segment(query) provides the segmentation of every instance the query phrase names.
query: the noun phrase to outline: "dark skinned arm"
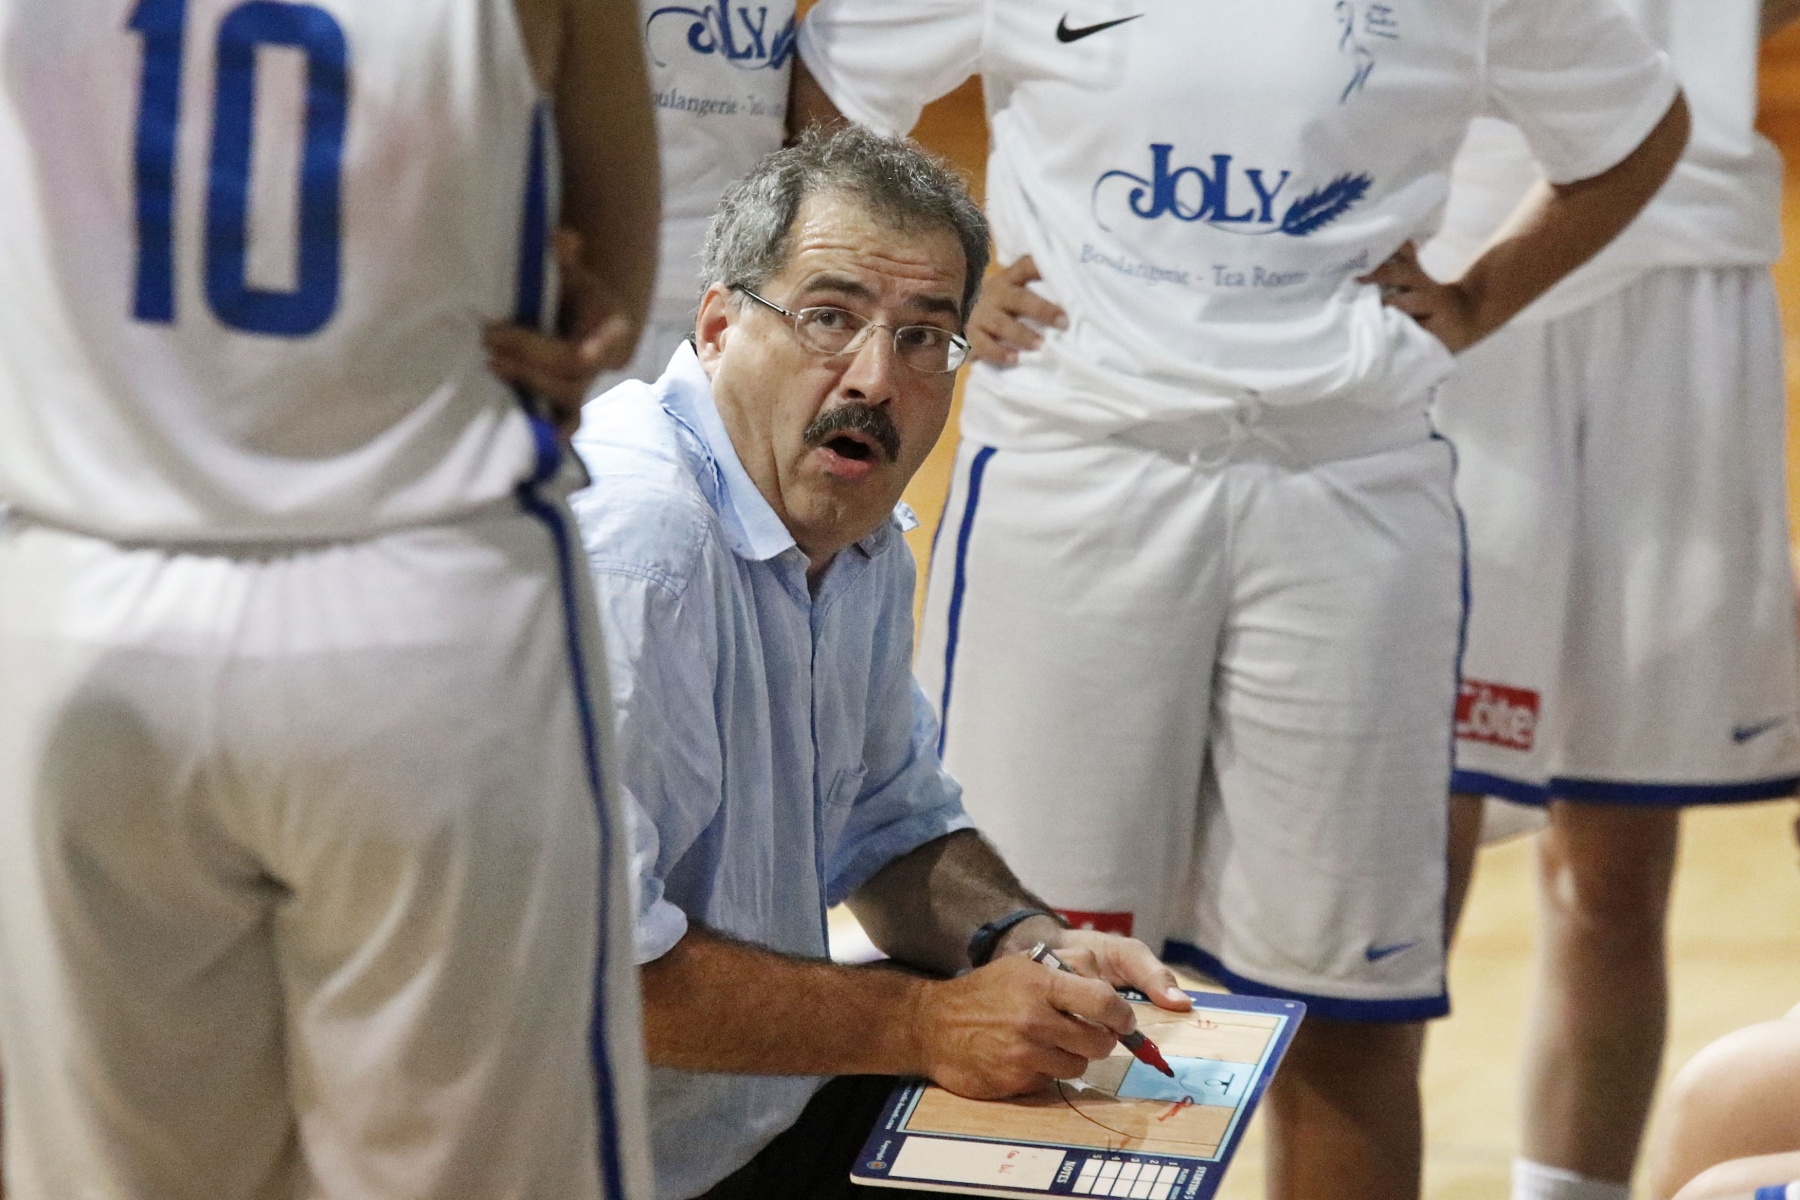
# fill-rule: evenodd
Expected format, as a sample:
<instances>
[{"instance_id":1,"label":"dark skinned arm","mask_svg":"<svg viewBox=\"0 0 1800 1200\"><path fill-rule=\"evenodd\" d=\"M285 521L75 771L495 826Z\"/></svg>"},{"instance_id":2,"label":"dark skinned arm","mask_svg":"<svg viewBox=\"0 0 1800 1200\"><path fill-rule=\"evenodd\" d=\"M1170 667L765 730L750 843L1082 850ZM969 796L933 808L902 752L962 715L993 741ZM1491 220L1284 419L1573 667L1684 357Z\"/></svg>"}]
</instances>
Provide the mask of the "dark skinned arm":
<instances>
[{"instance_id":1,"label":"dark skinned arm","mask_svg":"<svg viewBox=\"0 0 1800 1200\"><path fill-rule=\"evenodd\" d=\"M809 128L816 127L827 132L850 124L816 81L800 56L796 54L793 60L787 121L790 139Z\"/></svg>"},{"instance_id":2,"label":"dark skinned arm","mask_svg":"<svg viewBox=\"0 0 1800 1200\"><path fill-rule=\"evenodd\" d=\"M1458 281L1434 281L1418 264L1416 247L1410 242L1363 280L1384 285L1385 302L1410 315L1456 353L1480 341L1604 247L1628 225L1655 194L1674 167L1687 143L1691 121L1685 101L1680 95L1638 147L1612 168L1589 179L1559 185L1541 184L1533 190Z\"/></svg>"},{"instance_id":3,"label":"dark skinned arm","mask_svg":"<svg viewBox=\"0 0 1800 1200\"><path fill-rule=\"evenodd\" d=\"M1800 0L1764 0L1761 8L1760 39L1767 40L1800 16Z\"/></svg>"},{"instance_id":4,"label":"dark skinned arm","mask_svg":"<svg viewBox=\"0 0 1800 1200\"><path fill-rule=\"evenodd\" d=\"M558 338L501 323L486 331L491 368L503 379L524 386L549 401L560 424L570 424L590 383L601 372L628 364L647 315L655 279L660 221L660 175L655 125L635 5L628 0L526 0L519 10L543 88L553 97L563 177L560 232L556 244L562 299Z\"/></svg>"}]
</instances>

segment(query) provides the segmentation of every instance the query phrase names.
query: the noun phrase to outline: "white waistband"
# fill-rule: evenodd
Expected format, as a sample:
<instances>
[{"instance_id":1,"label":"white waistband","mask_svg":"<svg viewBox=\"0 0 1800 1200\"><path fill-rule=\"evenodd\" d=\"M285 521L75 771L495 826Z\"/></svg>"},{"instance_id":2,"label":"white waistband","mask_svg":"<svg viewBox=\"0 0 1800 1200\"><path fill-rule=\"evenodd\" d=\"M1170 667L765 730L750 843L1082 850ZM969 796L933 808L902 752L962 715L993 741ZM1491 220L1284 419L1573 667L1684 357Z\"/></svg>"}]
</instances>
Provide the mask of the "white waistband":
<instances>
[{"instance_id":1,"label":"white waistband","mask_svg":"<svg viewBox=\"0 0 1800 1200\"><path fill-rule=\"evenodd\" d=\"M1309 405L1296 408L1268 407L1250 404L1228 413L1201 414L1183 421L1141 425L1114 435L1113 440L1186 461L1197 468L1210 469L1236 462L1265 462L1295 468L1360 457L1415 445L1432 437L1434 431L1423 406L1383 411L1345 404Z\"/></svg>"}]
</instances>

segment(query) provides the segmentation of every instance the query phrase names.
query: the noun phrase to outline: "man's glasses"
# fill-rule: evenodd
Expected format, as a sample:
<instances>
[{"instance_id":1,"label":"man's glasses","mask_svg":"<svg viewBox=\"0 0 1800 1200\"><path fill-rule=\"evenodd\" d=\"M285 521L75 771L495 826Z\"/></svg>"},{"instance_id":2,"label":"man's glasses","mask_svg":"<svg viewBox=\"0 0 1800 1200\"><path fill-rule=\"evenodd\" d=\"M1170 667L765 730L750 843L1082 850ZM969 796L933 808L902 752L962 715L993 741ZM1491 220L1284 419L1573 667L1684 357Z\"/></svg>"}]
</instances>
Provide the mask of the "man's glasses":
<instances>
[{"instance_id":1,"label":"man's glasses","mask_svg":"<svg viewBox=\"0 0 1800 1200\"><path fill-rule=\"evenodd\" d=\"M792 321L796 337L804 346L828 357L857 353L875 329L891 329L840 307L825 306L804 308L796 312L771 302L743 285L733 285L733 289ZM895 358L913 370L928 374L952 373L965 363L970 347L966 338L936 325L919 324L891 328Z\"/></svg>"}]
</instances>

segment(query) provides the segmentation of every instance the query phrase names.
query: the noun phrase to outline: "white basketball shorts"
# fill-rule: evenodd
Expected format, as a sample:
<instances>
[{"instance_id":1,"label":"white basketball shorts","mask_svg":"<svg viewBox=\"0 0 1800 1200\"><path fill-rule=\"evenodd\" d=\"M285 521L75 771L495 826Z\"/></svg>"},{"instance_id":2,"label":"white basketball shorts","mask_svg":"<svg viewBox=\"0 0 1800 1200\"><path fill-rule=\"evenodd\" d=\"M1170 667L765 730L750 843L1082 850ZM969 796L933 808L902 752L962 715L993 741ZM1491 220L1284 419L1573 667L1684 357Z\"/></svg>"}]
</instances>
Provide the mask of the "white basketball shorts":
<instances>
[{"instance_id":1,"label":"white basketball shorts","mask_svg":"<svg viewBox=\"0 0 1800 1200\"><path fill-rule=\"evenodd\" d=\"M1024 881L1078 924L1131 934L1238 991L1304 999L1319 1017L1381 1021L1420 1020L1445 1013L1443 933L1450 725L1463 606L1461 529L1451 493L1452 453L1419 412L1342 412L1329 421L1316 411L1197 422L1180 438L1166 430L1063 451L1013 452L964 443L932 562L918 673L943 714L946 766L964 785L967 808Z\"/></svg>"},{"instance_id":2,"label":"white basketball shorts","mask_svg":"<svg viewBox=\"0 0 1800 1200\"><path fill-rule=\"evenodd\" d=\"M0 1045L7 1200L554 1200L649 1195L625 829L598 776L610 727L597 626L560 506L524 491L507 509L350 543L219 548L124 546L15 518L0 530Z\"/></svg>"},{"instance_id":3,"label":"white basketball shorts","mask_svg":"<svg viewBox=\"0 0 1800 1200\"><path fill-rule=\"evenodd\" d=\"M1511 326L1462 355L1455 375L1439 389L1438 422L1460 451L1457 491L1468 516L1473 604L1457 724L1457 790L1527 802L1561 799L1622 804L1679 805L1787 796L1800 786L1800 688L1785 481L1785 395L1777 298L1766 269L1662 269L1566 318Z\"/></svg>"}]
</instances>

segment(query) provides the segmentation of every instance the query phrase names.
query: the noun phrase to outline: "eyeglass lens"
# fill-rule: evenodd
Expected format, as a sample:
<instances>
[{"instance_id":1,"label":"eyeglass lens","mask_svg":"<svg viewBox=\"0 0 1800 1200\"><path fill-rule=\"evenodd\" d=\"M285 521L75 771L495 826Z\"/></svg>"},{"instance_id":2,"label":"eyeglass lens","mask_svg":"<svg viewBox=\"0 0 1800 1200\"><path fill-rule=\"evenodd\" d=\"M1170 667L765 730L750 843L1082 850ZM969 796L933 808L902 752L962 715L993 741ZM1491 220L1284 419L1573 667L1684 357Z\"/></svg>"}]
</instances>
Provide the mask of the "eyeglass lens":
<instances>
[{"instance_id":1,"label":"eyeglass lens","mask_svg":"<svg viewBox=\"0 0 1800 1200\"><path fill-rule=\"evenodd\" d=\"M808 345L821 353L834 355L850 352L860 347L875 326L859 315L835 307L815 307L801 310L796 316L796 334ZM895 355L906 366L925 373L944 373L960 367L964 357L964 348L949 331L930 325L908 325L892 330Z\"/></svg>"}]
</instances>

